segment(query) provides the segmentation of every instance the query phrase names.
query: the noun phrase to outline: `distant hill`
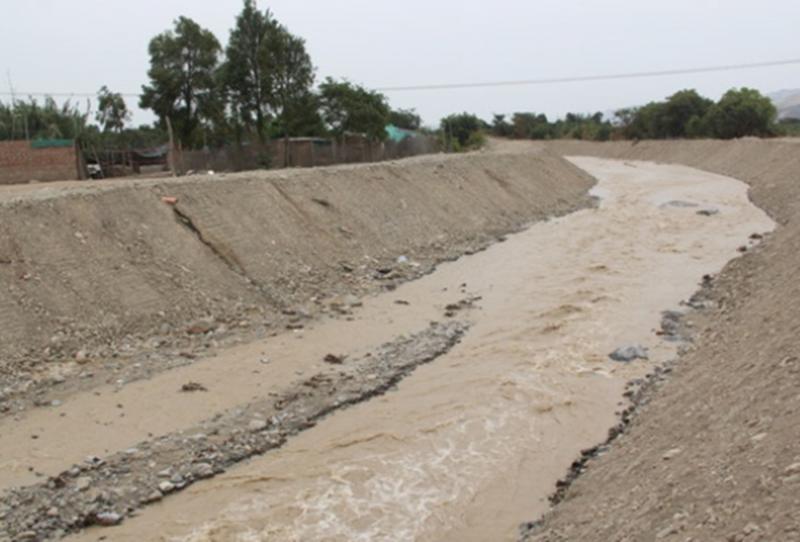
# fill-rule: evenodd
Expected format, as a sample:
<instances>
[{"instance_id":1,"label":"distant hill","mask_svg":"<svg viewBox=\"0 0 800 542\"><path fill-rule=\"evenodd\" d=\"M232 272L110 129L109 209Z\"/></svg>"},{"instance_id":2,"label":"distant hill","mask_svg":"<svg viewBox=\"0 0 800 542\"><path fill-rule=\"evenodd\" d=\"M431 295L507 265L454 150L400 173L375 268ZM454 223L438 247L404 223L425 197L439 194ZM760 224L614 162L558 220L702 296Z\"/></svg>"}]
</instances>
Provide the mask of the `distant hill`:
<instances>
[{"instance_id":1,"label":"distant hill","mask_svg":"<svg viewBox=\"0 0 800 542\"><path fill-rule=\"evenodd\" d=\"M778 110L779 116L780 119L789 118L793 118L800 119L800 89L786 89L769 94L768 96L775 104Z\"/></svg>"}]
</instances>

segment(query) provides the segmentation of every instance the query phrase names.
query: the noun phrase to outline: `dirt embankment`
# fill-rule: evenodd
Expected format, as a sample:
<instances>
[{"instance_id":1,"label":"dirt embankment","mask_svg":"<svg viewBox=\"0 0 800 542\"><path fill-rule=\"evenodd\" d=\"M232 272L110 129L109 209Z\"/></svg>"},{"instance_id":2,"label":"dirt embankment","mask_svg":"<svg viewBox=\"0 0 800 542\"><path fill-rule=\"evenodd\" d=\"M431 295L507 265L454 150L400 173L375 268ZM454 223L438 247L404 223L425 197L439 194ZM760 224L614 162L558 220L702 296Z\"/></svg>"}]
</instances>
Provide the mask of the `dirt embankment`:
<instances>
[{"instance_id":1,"label":"dirt embankment","mask_svg":"<svg viewBox=\"0 0 800 542\"><path fill-rule=\"evenodd\" d=\"M670 377L653 389L623 435L614 442L609 451L590 461L583 475L566 491L565 498L527 538L534 541L687 540L800 540L800 369L800 283L797 279L800 257L800 146L794 143L747 140L732 142L655 142L595 144L560 142L550 146L561 153L680 163L738 178L751 184L751 198L781 225L761 246L729 264L706 290L711 306L693 317L697 333L694 346L675 366Z\"/></svg>"},{"instance_id":2,"label":"dirt embankment","mask_svg":"<svg viewBox=\"0 0 800 542\"><path fill-rule=\"evenodd\" d=\"M0 193L0 353L0 412L23 408L19 391L32 387L32 376L47 385L47 397L39 397L42 404L79 375L84 388L93 379L127 380L201 356L229 338L263 337L286 327L303 327L303 320L347 306L347 296L386 288L429 271L438 262L482 249L502 235L546 216L563 214L587 204L592 178L548 151L522 154L485 154L425 157L384 164L166 180L13 187Z\"/></svg>"}]
</instances>

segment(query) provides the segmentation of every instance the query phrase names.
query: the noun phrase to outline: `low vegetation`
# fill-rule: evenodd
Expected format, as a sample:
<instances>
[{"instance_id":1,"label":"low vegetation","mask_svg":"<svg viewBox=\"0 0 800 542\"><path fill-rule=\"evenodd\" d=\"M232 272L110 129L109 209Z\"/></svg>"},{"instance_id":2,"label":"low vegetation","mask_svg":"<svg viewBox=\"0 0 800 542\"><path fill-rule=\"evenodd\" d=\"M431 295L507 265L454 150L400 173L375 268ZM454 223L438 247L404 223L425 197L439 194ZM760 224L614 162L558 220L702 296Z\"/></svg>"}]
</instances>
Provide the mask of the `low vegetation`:
<instances>
[{"instance_id":1,"label":"low vegetation","mask_svg":"<svg viewBox=\"0 0 800 542\"><path fill-rule=\"evenodd\" d=\"M468 113L443 118L440 130L444 147L455 151L472 149L482 145L486 135L505 138L539 140L570 139L599 141L620 140L698 138L729 139L751 136L757 137L800 136L800 120L788 119L777 121L777 111L771 100L753 88L730 89L716 102L702 96L695 90L682 90L661 101L649 103L641 107L622 109L609 116L602 113L586 114L568 113L565 117L552 121L545 115L529 112L518 112L511 115L495 114L490 124Z\"/></svg>"}]
</instances>

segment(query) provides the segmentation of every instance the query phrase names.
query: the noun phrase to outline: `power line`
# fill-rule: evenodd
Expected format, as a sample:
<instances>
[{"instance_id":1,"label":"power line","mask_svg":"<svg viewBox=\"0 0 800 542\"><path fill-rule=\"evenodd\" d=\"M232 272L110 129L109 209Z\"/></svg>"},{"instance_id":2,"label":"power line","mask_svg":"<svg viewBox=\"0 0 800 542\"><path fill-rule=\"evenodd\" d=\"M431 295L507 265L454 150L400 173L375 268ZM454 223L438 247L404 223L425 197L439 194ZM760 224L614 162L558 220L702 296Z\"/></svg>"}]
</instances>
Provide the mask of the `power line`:
<instances>
[{"instance_id":1,"label":"power line","mask_svg":"<svg viewBox=\"0 0 800 542\"><path fill-rule=\"evenodd\" d=\"M98 93L74 92L34 92L22 91L16 90L15 95L34 96L39 96L65 98L96 98ZM131 93L117 93L125 97L139 97L141 94ZM0 96L11 96L12 92L0 92Z\"/></svg>"},{"instance_id":2,"label":"power line","mask_svg":"<svg viewBox=\"0 0 800 542\"><path fill-rule=\"evenodd\" d=\"M800 65L800 59L786 60L693 68L611 74L553 78L488 82L421 85L386 87L375 89L384 92L460 89L512 86L542 85L579 82L642 78L688 74L706 73L792 65Z\"/></svg>"},{"instance_id":3,"label":"power line","mask_svg":"<svg viewBox=\"0 0 800 542\"><path fill-rule=\"evenodd\" d=\"M569 83L656 77L719 72L796 65L800 65L800 58L794 59L760 62L665 70L567 77L466 83L451 83L382 87L374 90L385 92L463 89L476 88L543 85ZM97 93L77 92L27 92L18 90L14 92L0 92L0 96L22 95L33 96L46 96L66 98L91 98L96 97ZM118 93L125 97L139 97L140 93Z\"/></svg>"}]
</instances>

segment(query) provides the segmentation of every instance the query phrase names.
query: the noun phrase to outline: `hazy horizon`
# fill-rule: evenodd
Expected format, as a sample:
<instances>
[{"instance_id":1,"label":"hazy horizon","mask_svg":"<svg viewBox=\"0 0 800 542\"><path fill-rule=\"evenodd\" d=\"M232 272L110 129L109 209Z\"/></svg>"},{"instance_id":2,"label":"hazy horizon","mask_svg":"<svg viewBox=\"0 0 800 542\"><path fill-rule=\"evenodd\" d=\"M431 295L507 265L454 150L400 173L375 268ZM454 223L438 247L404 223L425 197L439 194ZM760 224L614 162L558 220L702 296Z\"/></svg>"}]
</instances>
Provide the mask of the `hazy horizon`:
<instances>
[{"instance_id":1,"label":"hazy horizon","mask_svg":"<svg viewBox=\"0 0 800 542\"><path fill-rule=\"evenodd\" d=\"M764 2L683 0L661 3L609 0L602 2L541 0L533 4L501 0L488 7L478 0L429 2L409 0L403 4L358 0L293 2L278 0L258 3L261 9L269 7L279 21L306 40L320 80L327 76L345 78L372 88L584 76L762 62L800 58L793 27L800 18L800 3L778 0ZM19 98L30 92L65 93L95 93L103 84L120 93L138 93L147 81L148 43L153 36L170 28L174 19L183 14L212 30L224 47L242 1L230 0L191 5L175 0L142 0L135 5L123 2L111 8L99 0L8 0L0 30L4 54L0 56L2 101L9 101L9 75ZM430 126L449 113L468 111L490 120L492 114L530 111L558 117L570 112L584 113L607 112L660 99L682 88L693 88L715 100L730 87L751 86L765 93L800 87L800 65L624 80L565 83L537 86L385 92L394 108L415 108ZM136 97L125 97L137 124L152 122L153 114L139 110Z\"/></svg>"}]
</instances>

